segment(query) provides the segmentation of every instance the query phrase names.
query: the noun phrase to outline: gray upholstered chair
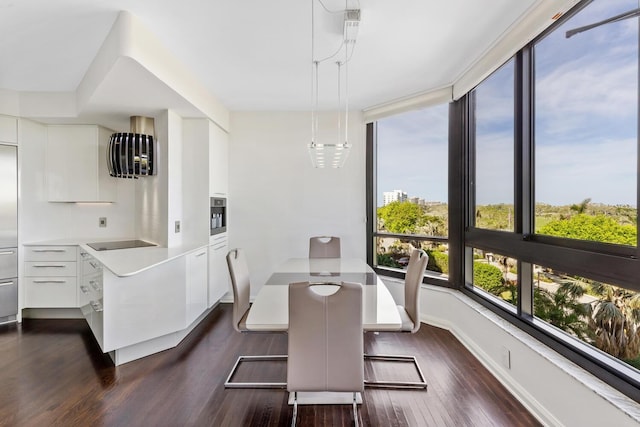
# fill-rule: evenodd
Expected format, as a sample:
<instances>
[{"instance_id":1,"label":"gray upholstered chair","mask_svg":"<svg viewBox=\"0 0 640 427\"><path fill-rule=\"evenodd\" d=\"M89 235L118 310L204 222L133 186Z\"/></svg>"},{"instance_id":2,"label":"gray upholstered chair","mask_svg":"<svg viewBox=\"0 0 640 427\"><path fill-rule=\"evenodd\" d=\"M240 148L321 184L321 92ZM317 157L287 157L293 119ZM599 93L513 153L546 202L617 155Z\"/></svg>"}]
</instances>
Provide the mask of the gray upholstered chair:
<instances>
[{"instance_id":1,"label":"gray upholstered chair","mask_svg":"<svg viewBox=\"0 0 640 427\"><path fill-rule=\"evenodd\" d=\"M400 332L416 333L420 327L420 294L421 284L428 261L428 255L422 250L414 249L411 254L405 277L404 292L405 301L404 306L398 305L397 308L402 321ZM413 388L426 389L427 385L422 371L415 357L414 356L365 354L365 359L413 363L421 380L416 382L402 381L375 381L365 380L365 385L372 387L395 388Z\"/></svg>"},{"instance_id":2,"label":"gray upholstered chair","mask_svg":"<svg viewBox=\"0 0 640 427\"><path fill-rule=\"evenodd\" d=\"M331 236L316 236L310 238L309 247L309 258L341 258L341 253L340 238Z\"/></svg>"},{"instance_id":3,"label":"gray upholstered chair","mask_svg":"<svg viewBox=\"0 0 640 427\"><path fill-rule=\"evenodd\" d=\"M233 307L233 326L236 331L241 332L247 332L246 321L250 308L250 276L245 253L242 249L233 249L227 254L226 258L231 280L234 300ZM230 373L225 383L225 388L285 388L287 383L267 382L232 382L232 378L240 365L244 361L263 361L286 360L287 355L258 355L246 356L239 356Z\"/></svg>"},{"instance_id":4,"label":"gray upholstered chair","mask_svg":"<svg viewBox=\"0 0 640 427\"><path fill-rule=\"evenodd\" d=\"M290 283L289 290L289 320L288 341L287 390L293 393L294 403L292 426L295 426L297 415L297 393L307 391L353 392L353 412L355 424L358 427L357 393L364 391L364 373L362 315L362 284L342 282L335 293L328 295L320 295L313 290L315 285L308 282Z\"/></svg>"}]
</instances>

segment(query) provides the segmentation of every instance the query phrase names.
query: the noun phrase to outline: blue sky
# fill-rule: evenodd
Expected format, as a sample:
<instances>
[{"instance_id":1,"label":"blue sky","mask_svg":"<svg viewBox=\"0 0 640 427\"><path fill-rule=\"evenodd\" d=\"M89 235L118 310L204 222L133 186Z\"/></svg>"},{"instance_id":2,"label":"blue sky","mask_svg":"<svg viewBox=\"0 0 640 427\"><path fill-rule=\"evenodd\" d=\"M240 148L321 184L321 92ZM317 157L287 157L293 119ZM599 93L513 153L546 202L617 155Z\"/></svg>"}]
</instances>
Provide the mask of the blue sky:
<instances>
[{"instance_id":1,"label":"blue sky","mask_svg":"<svg viewBox=\"0 0 640 427\"><path fill-rule=\"evenodd\" d=\"M539 43L535 48L536 104L535 129L536 201L558 205L572 204L589 197L596 203L636 205L638 61L638 18L609 24L566 38L567 30L596 22L639 7L637 0L596 0L582 11ZM382 192L401 189L412 195L435 201L447 201L447 105L402 114L378 121L378 198L382 201ZM477 136L479 148L477 162L477 204L513 203L513 76L513 63L507 63L477 88Z\"/></svg>"}]
</instances>

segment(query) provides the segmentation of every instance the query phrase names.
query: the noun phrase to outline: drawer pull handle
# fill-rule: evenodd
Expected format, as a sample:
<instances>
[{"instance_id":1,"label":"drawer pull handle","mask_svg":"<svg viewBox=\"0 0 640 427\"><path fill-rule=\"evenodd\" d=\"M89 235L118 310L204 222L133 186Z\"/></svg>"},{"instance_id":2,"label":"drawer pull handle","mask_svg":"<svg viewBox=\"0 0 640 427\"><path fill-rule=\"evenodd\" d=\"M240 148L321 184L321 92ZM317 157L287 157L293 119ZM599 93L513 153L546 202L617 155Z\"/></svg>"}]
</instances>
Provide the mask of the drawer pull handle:
<instances>
[{"instance_id":1,"label":"drawer pull handle","mask_svg":"<svg viewBox=\"0 0 640 427\"><path fill-rule=\"evenodd\" d=\"M99 283L93 280L92 280L88 283L97 291L101 291L101 287L100 287Z\"/></svg>"},{"instance_id":2,"label":"drawer pull handle","mask_svg":"<svg viewBox=\"0 0 640 427\"><path fill-rule=\"evenodd\" d=\"M15 251L1 251L0 253L0 257L2 255L11 255L15 254Z\"/></svg>"},{"instance_id":3,"label":"drawer pull handle","mask_svg":"<svg viewBox=\"0 0 640 427\"><path fill-rule=\"evenodd\" d=\"M89 287L84 286L80 286L81 291L85 294L88 294L90 292L88 288Z\"/></svg>"},{"instance_id":4,"label":"drawer pull handle","mask_svg":"<svg viewBox=\"0 0 640 427\"><path fill-rule=\"evenodd\" d=\"M200 257L206 254L206 252L204 252L197 254L196 257Z\"/></svg>"},{"instance_id":5,"label":"drawer pull handle","mask_svg":"<svg viewBox=\"0 0 640 427\"><path fill-rule=\"evenodd\" d=\"M50 252L57 253L61 253L66 252L66 249L33 249L33 252L43 253Z\"/></svg>"},{"instance_id":6,"label":"drawer pull handle","mask_svg":"<svg viewBox=\"0 0 640 427\"><path fill-rule=\"evenodd\" d=\"M97 312L103 312L103 308L99 302L91 301L93 302L90 302L91 307Z\"/></svg>"},{"instance_id":7,"label":"drawer pull handle","mask_svg":"<svg viewBox=\"0 0 640 427\"><path fill-rule=\"evenodd\" d=\"M5 286L9 286L14 284L14 282L13 281L10 281L6 282L0 282L0 287Z\"/></svg>"},{"instance_id":8,"label":"drawer pull handle","mask_svg":"<svg viewBox=\"0 0 640 427\"><path fill-rule=\"evenodd\" d=\"M64 268L67 266L65 265L33 265L34 268Z\"/></svg>"},{"instance_id":9,"label":"drawer pull handle","mask_svg":"<svg viewBox=\"0 0 640 427\"><path fill-rule=\"evenodd\" d=\"M43 284L46 283L66 283L66 280L33 280L33 283Z\"/></svg>"},{"instance_id":10,"label":"drawer pull handle","mask_svg":"<svg viewBox=\"0 0 640 427\"><path fill-rule=\"evenodd\" d=\"M100 266L93 262L94 261L89 261L89 263L94 269L98 269Z\"/></svg>"}]
</instances>

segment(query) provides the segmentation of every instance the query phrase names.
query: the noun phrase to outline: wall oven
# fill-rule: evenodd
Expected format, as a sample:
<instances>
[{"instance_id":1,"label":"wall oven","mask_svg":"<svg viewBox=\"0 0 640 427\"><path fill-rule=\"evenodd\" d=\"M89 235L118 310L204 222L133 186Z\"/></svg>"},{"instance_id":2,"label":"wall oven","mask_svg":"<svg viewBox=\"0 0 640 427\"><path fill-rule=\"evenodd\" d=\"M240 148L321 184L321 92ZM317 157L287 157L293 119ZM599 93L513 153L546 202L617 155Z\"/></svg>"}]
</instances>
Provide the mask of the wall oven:
<instances>
[{"instance_id":1,"label":"wall oven","mask_svg":"<svg viewBox=\"0 0 640 427\"><path fill-rule=\"evenodd\" d=\"M221 233L226 232L227 220L226 198L212 197L210 199L210 235L213 235Z\"/></svg>"}]
</instances>

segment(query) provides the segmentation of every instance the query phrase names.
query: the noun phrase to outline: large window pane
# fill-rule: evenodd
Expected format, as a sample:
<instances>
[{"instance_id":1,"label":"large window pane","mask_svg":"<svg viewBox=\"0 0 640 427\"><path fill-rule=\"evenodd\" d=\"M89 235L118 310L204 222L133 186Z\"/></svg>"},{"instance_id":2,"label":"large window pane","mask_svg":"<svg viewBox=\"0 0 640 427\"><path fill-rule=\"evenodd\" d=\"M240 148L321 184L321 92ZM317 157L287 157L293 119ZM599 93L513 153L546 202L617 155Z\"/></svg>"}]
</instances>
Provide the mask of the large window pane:
<instances>
[{"instance_id":1,"label":"large window pane","mask_svg":"<svg viewBox=\"0 0 640 427\"><path fill-rule=\"evenodd\" d=\"M635 246L637 239L637 194L638 40L638 18L608 23L568 37L566 31L595 23L638 7L638 0L600 0L592 3L535 45L535 229L538 234Z\"/></svg>"},{"instance_id":2,"label":"large window pane","mask_svg":"<svg viewBox=\"0 0 640 427\"><path fill-rule=\"evenodd\" d=\"M514 215L514 89L514 61L511 60L479 85L475 90L475 179L474 183L475 193L475 226L480 228L509 231L513 231L515 226Z\"/></svg>"},{"instance_id":3,"label":"large window pane","mask_svg":"<svg viewBox=\"0 0 640 427\"><path fill-rule=\"evenodd\" d=\"M447 166L448 140L448 105L444 104L423 109L400 114L378 121L377 126L377 231L398 234L412 234L430 236L448 236L448 218L447 201L448 197Z\"/></svg>"},{"instance_id":4,"label":"large window pane","mask_svg":"<svg viewBox=\"0 0 640 427\"><path fill-rule=\"evenodd\" d=\"M637 369L640 368L640 306L640 294L626 289L576 276L540 266L534 266L534 315L558 328L571 336L597 348L602 351Z\"/></svg>"}]
</instances>

